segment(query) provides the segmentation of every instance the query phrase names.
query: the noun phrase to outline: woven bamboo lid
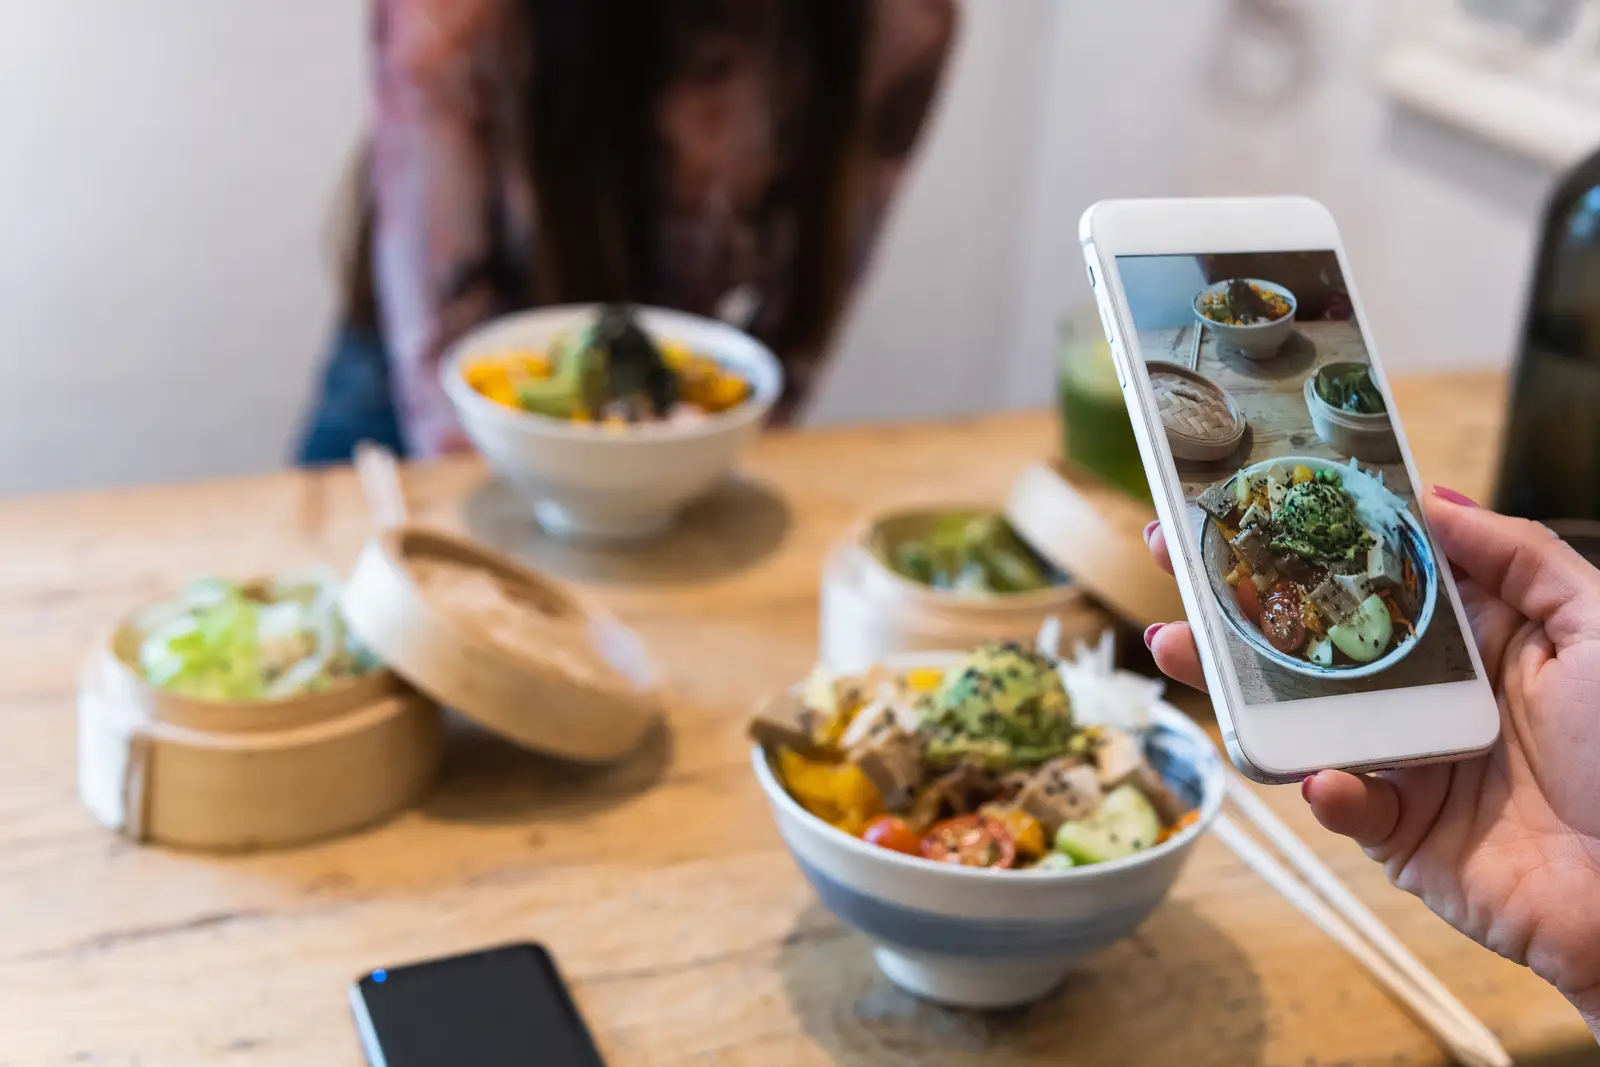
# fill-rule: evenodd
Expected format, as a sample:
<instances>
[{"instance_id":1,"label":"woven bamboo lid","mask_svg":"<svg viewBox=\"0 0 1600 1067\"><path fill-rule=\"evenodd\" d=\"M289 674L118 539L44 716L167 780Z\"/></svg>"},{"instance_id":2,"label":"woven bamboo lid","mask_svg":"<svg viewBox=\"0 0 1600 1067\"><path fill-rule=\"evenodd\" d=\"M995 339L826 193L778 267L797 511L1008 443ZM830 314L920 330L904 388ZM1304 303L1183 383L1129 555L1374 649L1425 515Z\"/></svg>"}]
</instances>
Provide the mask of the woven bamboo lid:
<instances>
[{"instance_id":1,"label":"woven bamboo lid","mask_svg":"<svg viewBox=\"0 0 1600 1067\"><path fill-rule=\"evenodd\" d=\"M1038 552L1125 619L1142 627L1186 617L1175 580L1156 565L1143 539L1143 529L1156 518L1154 508L1100 482L1091 475L1062 464L1041 462L1028 467L1014 485L1004 510L1016 531Z\"/></svg>"},{"instance_id":2,"label":"woven bamboo lid","mask_svg":"<svg viewBox=\"0 0 1600 1067\"><path fill-rule=\"evenodd\" d=\"M441 703L517 744L573 760L603 763L629 754L662 715L657 673L636 633L575 591L460 537L415 526L400 526L383 531L366 546L341 597L341 608L352 631L398 675Z\"/></svg>"},{"instance_id":3,"label":"woven bamboo lid","mask_svg":"<svg viewBox=\"0 0 1600 1067\"><path fill-rule=\"evenodd\" d=\"M1224 458L1235 450L1244 434L1246 421L1237 402L1230 394L1202 375L1177 364L1161 361L1150 361L1147 365L1154 394L1171 449L1176 458L1197 461L1211 461Z\"/></svg>"}]
</instances>

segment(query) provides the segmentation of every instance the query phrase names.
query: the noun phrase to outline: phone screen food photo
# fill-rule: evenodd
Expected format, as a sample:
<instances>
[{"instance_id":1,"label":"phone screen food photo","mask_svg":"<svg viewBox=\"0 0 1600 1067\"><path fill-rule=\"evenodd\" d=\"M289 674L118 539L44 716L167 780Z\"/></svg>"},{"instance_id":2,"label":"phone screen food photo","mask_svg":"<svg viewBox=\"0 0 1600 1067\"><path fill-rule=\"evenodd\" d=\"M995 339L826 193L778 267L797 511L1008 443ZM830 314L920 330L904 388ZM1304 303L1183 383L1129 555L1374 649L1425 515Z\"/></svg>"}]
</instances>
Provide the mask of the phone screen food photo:
<instances>
[{"instance_id":1,"label":"phone screen food photo","mask_svg":"<svg viewBox=\"0 0 1600 1067\"><path fill-rule=\"evenodd\" d=\"M1117 263L1140 353L1173 460L1165 474L1183 489L1201 596L1212 598L1244 704L1259 705L1465 681L1476 677L1472 658L1441 578L1442 563L1422 524L1389 409L1336 254L1332 251L1120 256Z\"/></svg>"}]
</instances>

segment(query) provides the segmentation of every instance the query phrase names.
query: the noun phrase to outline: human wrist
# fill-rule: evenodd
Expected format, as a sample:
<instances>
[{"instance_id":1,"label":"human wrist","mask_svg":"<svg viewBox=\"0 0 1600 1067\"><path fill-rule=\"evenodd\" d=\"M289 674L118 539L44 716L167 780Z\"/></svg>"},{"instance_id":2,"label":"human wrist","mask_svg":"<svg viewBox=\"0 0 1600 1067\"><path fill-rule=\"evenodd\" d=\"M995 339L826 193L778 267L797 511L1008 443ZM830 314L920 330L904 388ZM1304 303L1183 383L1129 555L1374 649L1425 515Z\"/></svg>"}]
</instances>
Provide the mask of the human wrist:
<instances>
[{"instance_id":1,"label":"human wrist","mask_svg":"<svg viewBox=\"0 0 1600 1067\"><path fill-rule=\"evenodd\" d=\"M1577 993L1567 994L1569 1000L1577 1009L1589 1027L1596 1040L1600 1043L1600 983Z\"/></svg>"}]
</instances>

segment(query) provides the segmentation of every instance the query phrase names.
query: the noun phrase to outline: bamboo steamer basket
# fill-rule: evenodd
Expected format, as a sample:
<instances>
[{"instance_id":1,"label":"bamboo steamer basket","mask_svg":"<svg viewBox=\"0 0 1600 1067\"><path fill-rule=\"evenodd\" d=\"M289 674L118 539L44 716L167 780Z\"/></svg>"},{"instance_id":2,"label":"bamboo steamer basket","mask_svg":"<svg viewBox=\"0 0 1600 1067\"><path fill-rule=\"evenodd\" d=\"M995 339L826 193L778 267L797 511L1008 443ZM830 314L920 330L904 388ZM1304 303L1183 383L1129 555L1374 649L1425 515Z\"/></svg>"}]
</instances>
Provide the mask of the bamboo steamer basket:
<instances>
[{"instance_id":1,"label":"bamboo steamer basket","mask_svg":"<svg viewBox=\"0 0 1600 1067\"><path fill-rule=\"evenodd\" d=\"M989 640L1033 641L1048 618L1058 619L1064 643L1079 638L1091 640L1116 623L1116 618L1064 575L1059 585L1030 593L973 595L933 589L902 577L887 564L892 546L924 529L933 517L948 514L993 512L993 507L961 506L928 506L896 510L864 519L830 554L824 568L819 619L822 662L838 673L860 673L889 656L910 652L964 652Z\"/></svg>"},{"instance_id":2,"label":"bamboo steamer basket","mask_svg":"<svg viewBox=\"0 0 1600 1067\"><path fill-rule=\"evenodd\" d=\"M1004 511L1018 535L1124 621L1141 628L1186 618L1176 581L1155 563L1142 536L1145 528L1157 518L1153 507L1104 484L1092 475L1062 463L1041 462L1027 468L1013 486Z\"/></svg>"},{"instance_id":3,"label":"bamboo steamer basket","mask_svg":"<svg viewBox=\"0 0 1600 1067\"><path fill-rule=\"evenodd\" d=\"M1159 411L1172 453L1177 459L1200 462L1218 461L1233 453L1243 439L1247 421L1234 397L1201 374L1174 363L1151 360L1147 365Z\"/></svg>"},{"instance_id":4,"label":"bamboo steamer basket","mask_svg":"<svg viewBox=\"0 0 1600 1067\"><path fill-rule=\"evenodd\" d=\"M462 538L410 524L387 528L367 544L340 596L345 622L365 645L421 691L487 729L522 746L573 761L596 763L615 761L632 753L663 715L658 672L638 637L619 621L571 589ZM514 600L537 609L542 619L540 647L516 647L496 638L484 620L446 608L418 582L416 563L427 558L485 572Z\"/></svg>"},{"instance_id":5,"label":"bamboo steamer basket","mask_svg":"<svg viewBox=\"0 0 1600 1067\"><path fill-rule=\"evenodd\" d=\"M376 824L412 805L435 779L442 745L438 707L385 670L343 682L324 692L282 699L242 702L198 700L166 692L146 682L135 668L144 612L118 626L90 658L82 673L78 710L79 796L96 819L133 841L218 853L301 845Z\"/></svg>"}]
</instances>

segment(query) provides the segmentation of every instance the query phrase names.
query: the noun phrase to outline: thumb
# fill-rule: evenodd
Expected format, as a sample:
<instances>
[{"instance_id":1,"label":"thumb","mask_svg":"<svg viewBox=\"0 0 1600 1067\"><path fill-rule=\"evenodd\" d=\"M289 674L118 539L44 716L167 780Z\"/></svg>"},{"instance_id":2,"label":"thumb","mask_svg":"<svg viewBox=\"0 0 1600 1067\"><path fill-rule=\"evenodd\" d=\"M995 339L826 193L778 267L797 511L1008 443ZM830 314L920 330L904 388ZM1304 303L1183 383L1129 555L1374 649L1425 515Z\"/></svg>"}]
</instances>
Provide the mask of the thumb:
<instances>
[{"instance_id":1,"label":"thumb","mask_svg":"<svg viewBox=\"0 0 1600 1067\"><path fill-rule=\"evenodd\" d=\"M1447 558L1488 594L1508 604L1526 618L1542 624L1557 649L1584 637L1600 635L1600 572L1545 526L1527 520L1503 516L1480 508L1454 492L1436 488L1424 499L1424 510L1434 536Z\"/></svg>"}]
</instances>

